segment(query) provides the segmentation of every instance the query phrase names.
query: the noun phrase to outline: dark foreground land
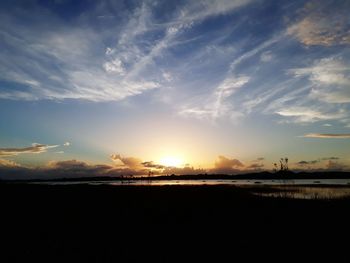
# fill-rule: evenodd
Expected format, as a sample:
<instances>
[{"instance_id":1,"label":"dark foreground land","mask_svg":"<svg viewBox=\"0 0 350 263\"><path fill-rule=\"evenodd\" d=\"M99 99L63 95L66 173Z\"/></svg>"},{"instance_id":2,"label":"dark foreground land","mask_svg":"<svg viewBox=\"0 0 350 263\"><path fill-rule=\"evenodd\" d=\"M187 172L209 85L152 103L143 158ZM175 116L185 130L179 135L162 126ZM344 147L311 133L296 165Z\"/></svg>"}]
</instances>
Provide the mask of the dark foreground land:
<instances>
[{"instance_id":1,"label":"dark foreground land","mask_svg":"<svg viewBox=\"0 0 350 263\"><path fill-rule=\"evenodd\" d=\"M350 224L350 199L324 200L299 200L283 198L264 198L251 195L249 190L230 186L101 186L76 185L58 186L17 184L0 184L1 213L1 262L30 262L30 260L50 262L144 262L148 260L152 262L246 262L250 260L285 262L286 260L315 262L321 259L331 262L349 262Z\"/></svg>"}]
</instances>

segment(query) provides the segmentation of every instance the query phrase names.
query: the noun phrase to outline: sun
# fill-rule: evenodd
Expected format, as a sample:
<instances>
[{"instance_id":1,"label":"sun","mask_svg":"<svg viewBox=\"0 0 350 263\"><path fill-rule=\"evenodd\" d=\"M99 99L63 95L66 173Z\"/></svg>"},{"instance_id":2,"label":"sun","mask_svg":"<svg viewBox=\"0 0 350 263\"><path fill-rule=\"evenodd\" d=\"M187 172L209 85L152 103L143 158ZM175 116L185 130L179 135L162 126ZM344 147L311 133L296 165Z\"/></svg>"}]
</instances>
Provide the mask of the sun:
<instances>
[{"instance_id":1,"label":"sun","mask_svg":"<svg viewBox=\"0 0 350 263\"><path fill-rule=\"evenodd\" d=\"M172 156L167 156L163 157L159 160L160 164L169 167L178 167L183 166L183 160L181 158Z\"/></svg>"}]
</instances>

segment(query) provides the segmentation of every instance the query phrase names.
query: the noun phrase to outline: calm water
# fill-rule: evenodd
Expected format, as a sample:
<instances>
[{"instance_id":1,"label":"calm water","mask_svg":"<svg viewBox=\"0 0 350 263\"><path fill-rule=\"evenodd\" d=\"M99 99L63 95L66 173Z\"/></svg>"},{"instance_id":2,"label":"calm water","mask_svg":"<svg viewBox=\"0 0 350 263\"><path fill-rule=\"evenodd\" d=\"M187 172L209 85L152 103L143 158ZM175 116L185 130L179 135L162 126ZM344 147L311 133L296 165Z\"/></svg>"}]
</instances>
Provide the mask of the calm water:
<instances>
[{"instance_id":1,"label":"calm water","mask_svg":"<svg viewBox=\"0 0 350 263\"><path fill-rule=\"evenodd\" d=\"M113 185L117 186L124 185L147 186L174 185L238 185L264 185L268 186L273 185L331 185L350 185L350 179L336 179L314 180L307 179L297 180L230 180L225 179L221 180L213 179L206 180L135 180L113 181L85 181L63 182L40 182L40 184L59 185L81 184L96 185Z\"/></svg>"},{"instance_id":2,"label":"calm water","mask_svg":"<svg viewBox=\"0 0 350 263\"><path fill-rule=\"evenodd\" d=\"M104 185L119 186L123 185L146 186L185 185L230 185L245 188L254 195L266 197L281 198L308 199L327 199L350 198L350 179L338 179L316 180L311 180L307 179L301 180L226 180L228 179L220 180L209 179L211 180L135 180L113 181L86 181L64 182L41 182L38 184L59 185L73 185L77 184L94 185Z\"/></svg>"}]
</instances>

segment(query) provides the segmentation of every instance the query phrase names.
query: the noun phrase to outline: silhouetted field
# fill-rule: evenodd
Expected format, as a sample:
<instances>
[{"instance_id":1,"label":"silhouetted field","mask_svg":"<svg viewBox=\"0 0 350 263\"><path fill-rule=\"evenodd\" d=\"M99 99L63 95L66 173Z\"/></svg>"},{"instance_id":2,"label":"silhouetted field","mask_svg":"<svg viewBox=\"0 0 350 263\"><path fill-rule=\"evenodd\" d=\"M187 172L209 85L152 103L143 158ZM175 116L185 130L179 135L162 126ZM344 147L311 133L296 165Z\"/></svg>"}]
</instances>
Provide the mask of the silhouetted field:
<instances>
[{"instance_id":1,"label":"silhouetted field","mask_svg":"<svg viewBox=\"0 0 350 263\"><path fill-rule=\"evenodd\" d=\"M347 251L350 229L350 199L322 200L303 200L284 198L271 198L252 195L249 187L242 188L231 186L116 186L62 185L58 186L18 184L0 184L1 210L1 257L8 258L0 262L26 262L32 259L39 259L48 262L57 261L92 262L142 262L147 259L153 262L202 262L203 260L213 262L245 262L252 259L261 261L266 260L283 262L287 259L297 261L328 259L332 262L348 262L349 257Z\"/></svg>"}]
</instances>

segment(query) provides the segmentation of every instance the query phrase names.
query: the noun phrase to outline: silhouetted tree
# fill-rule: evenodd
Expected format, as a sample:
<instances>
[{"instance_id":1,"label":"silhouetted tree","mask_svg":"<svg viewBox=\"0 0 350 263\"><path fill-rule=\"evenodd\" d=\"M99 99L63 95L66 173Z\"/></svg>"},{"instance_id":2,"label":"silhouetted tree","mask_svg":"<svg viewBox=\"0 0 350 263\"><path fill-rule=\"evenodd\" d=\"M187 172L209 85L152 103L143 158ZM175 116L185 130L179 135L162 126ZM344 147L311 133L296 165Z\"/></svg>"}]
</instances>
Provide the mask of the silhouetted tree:
<instances>
[{"instance_id":1,"label":"silhouetted tree","mask_svg":"<svg viewBox=\"0 0 350 263\"><path fill-rule=\"evenodd\" d=\"M288 159L287 157L285 158L280 158L280 171L287 171L289 170L288 165ZM277 166L277 165L278 164L274 165Z\"/></svg>"},{"instance_id":2,"label":"silhouetted tree","mask_svg":"<svg viewBox=\"0 0 350 263\"><path fill-rule=\"evenodd\" d=\"M273 168L274 172L277 172L278 167L277 163L274 163L274 170Z\"/></svg>"},{"instance_id":3,"label":"silhouetted tree","mask_svg":"<svg viewBox=\"0 0 350 263\"><path fill-rule=\"evenodd\" d=\"M280 160L280 171L283 171L284 169L284 163L283 165L284 160L282 157Z\"/></svg>"}]
</instances>

